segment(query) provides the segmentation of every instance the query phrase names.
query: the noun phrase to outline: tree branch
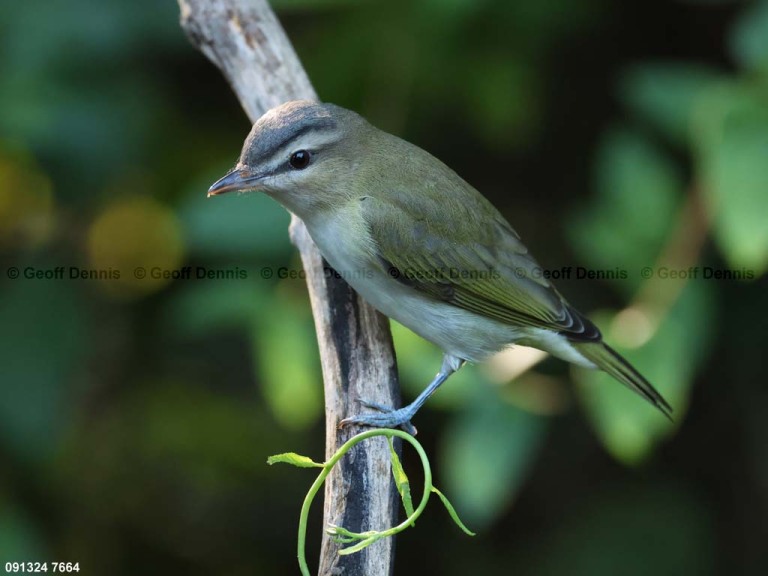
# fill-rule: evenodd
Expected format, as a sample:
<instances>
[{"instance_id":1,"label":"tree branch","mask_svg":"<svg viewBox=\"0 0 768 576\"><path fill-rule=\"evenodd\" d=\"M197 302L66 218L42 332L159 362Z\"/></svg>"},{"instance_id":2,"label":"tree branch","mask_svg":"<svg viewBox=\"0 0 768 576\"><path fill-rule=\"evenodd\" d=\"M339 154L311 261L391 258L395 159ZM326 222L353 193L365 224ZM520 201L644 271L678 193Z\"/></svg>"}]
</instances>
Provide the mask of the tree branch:
<instances>
[{"instance_id":1,"label":"tree branch","mask_svg":"<svg viewBox=\"0 0 768 576\"><path fill-rule=\"evenodd\" d=\"M362 398L385 405L399 406L399 392L394 354L387 320L366 303L342 280L324 273L325 263L300 220L293 215L291 225L291 238L299 250L305 270L318 339L324 380L326 419L326 457L330 456L355 430L337 430L339 421L359 408L353 401ZM223 72L252 122L269 109L289 100L318 98L285 33L265 0L178 0L181 12L181 24L192 42ZM343 526L355 533L396 524L397 494L388 470L389 455L386 440L360 444L335 470L326 485L324 523ZM394 539L387 538L354 555L338 557L338 546L324 535L322 544L319 574L382 576L392 573Z\"/></svg>"}]
</instances>

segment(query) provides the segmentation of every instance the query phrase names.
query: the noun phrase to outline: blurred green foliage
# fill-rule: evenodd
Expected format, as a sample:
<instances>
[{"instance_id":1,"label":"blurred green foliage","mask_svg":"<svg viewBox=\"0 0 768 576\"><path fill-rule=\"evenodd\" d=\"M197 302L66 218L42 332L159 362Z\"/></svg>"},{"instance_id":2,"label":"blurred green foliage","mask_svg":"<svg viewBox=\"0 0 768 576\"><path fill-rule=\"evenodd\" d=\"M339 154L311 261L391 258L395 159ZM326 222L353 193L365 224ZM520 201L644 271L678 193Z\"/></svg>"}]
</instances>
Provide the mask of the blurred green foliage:
<instances>
[{"instance_id":1,"label":"blurred green foliage","mask_svg":"<svg viewBox=\"0 0 768 576\"><path fill-rule=\"evenodd\" d=\"M397 574L421 573L424 556L434 559L434 573L599 574L763 574L768 572L768 395L760 359L764 353L768 248L768 0L635 2L500 0L278 0L273 3L323 99L358 110L371 121L432 151L487 195L512 222L543 265L554 271L570 265L610 272L605 279L562 278L555 283L578 308L593 315L609 341L654 382L676 408L672 424L605 375L548 361L527 371L523 354L507 355L494 369L466 366L418 414L419 439L436 453L436 481L479 535L467 543L441 512L420 517L420 527L399 539ZM321 375L306 290L287 234L288 214L265 196L204 198L208 185L231 166L249 126L220 74L183 38L175 2L70 0L65 7L32 0L0 3L0 566L9 561L80 561L86 574L274 574L294 571L294 532L304 481L265 466L266 455L293 450L320 458L324 442ZM416 395L439 367L440 351L398 325L393 327L405 396ZM112 271L105 279L72 278L72 271Z\"/></svg>"}]
</instances>

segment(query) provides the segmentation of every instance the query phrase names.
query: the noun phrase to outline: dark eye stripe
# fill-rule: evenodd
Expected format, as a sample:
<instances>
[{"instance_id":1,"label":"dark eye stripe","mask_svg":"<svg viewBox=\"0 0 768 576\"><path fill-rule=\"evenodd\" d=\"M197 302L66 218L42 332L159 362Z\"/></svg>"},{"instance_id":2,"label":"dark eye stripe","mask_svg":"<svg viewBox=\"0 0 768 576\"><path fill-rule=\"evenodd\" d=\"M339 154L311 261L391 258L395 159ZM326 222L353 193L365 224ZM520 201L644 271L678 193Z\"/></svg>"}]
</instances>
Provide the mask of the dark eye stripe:
<instances>
[{"instance_id":1,"label":"dark eye stripe","mask_svg":"<svg viewBox=\"0 0 768 576\"><path fill-rule=\"evenodd\" d=\"M330 120L324 121L315 121L311 124L297 127L290 127L287 129L282 129L267 135L268 147L274 150L280 150L285 148L292 144L298 139L311 133L316 132L328 132L334 130L336 126L335 122Z\"/></svg>"}]
</instances>

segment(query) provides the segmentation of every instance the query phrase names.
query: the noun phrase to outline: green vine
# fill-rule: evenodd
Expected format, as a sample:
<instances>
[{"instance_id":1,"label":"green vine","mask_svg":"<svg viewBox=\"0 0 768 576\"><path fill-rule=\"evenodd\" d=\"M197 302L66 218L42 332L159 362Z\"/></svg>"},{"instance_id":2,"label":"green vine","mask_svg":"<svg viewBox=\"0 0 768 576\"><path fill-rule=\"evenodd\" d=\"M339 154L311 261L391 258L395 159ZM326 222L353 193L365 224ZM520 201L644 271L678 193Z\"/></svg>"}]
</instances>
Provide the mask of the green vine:
<instances>
[{"instance_id":1,"label":"green vine","mask_svg":"<svg viewBox=\"0 0 768 576\"><path fill-rule=\"evenodd\" d=\"M339 526L331 525L325 530L339 544L352 544L341 550L339 555L347 555L360 551L380 539L392 536L412 526L425 508L432 493L437 494L454 522L468 535L475 536L460 520L454 508L443 494L432 485L432 475L428 458L421 444L411 435L403 431L392 429L375 429L358 434L343 444L326 463L313 462L310 458L293 453L286 453L268 457L268 464L286 463L299 467L315 467L323 469L311 486L303 502L299 521L297 554L301 571L304 576L310 576L305 553L308 514L313 500L332 469L347 452L358 443L376 436L384 436L388 439L393 477L408 517L398 525L385 530L376 530L359 533L351 532ZM412 445L420 457L424 473L424 488L421 500L417 508L413 508L410 492L410 483L394 448L392 437L399 437Z\"/></svg>"}]
</instances>

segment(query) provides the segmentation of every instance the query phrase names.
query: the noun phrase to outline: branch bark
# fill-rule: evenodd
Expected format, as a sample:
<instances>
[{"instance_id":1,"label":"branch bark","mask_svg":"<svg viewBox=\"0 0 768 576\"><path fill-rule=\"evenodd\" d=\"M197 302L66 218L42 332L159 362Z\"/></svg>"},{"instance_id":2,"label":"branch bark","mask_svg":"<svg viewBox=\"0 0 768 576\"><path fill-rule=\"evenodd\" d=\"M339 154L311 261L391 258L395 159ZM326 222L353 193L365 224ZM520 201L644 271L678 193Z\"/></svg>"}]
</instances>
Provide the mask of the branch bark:
<instances>
[{"instance_id":1,"label":"branch bark","mask_svg":"<svg viewBox=\"0 0 768 576\"><path fill-rule=\"evenodd\" d=\"M293 215L290 230L292 241L299 249L305 270L318 339L324 380L326 419L326 458L358 430L337 430L339 421L359 407L353 403L358 397L385 405L399 406L397 372L388 321L365 302L342 280L325 273L326 265L299 218ZM252 123L269 109L289 100L318 98L292 46L266 0L179 0L181 24L191 41L224 73ZM389 455L386 440L378 438L356 447L331 474L326 485L324 523L338 525L357 532L388 527L397 522L397 493L388 471ZM394 538L381 540L359 553L348 556L338 556L339 547L324 534L321 549L319 575L336 574L382 576L391 574L393 567Z\"/></svg>"}]
</instances>

